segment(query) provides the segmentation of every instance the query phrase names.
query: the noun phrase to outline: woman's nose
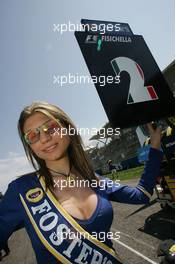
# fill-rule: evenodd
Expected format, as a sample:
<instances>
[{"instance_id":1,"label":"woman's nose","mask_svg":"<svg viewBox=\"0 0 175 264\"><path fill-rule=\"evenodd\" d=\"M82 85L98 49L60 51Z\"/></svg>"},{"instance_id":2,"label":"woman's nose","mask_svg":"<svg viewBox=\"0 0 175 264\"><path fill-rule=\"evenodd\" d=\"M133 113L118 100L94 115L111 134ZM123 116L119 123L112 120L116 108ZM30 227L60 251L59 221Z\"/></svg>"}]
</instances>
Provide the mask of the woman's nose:
<instances>
[{"instance_id":1,"label":"woman's nose","mask_svg":"<svg viewBox=\"0 0 175 264\"><path fill-rule=\"evenodd\" d=\"M50 140L51 139L51 135L47 132L44 132L42 129L40 132L40 142L43 143L44 143Z\"/></svg>"}]
</instances>

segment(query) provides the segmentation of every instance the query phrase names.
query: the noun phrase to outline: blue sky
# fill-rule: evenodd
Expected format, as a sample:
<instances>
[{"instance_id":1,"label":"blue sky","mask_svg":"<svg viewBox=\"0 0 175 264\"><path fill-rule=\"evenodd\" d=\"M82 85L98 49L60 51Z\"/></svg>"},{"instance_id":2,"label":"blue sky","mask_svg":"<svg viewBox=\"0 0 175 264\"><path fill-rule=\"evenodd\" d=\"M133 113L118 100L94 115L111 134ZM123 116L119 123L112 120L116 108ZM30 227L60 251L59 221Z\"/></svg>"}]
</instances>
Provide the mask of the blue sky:
<instances>
[{"instance_id":1,"label":"blue sky","mask_svg":"<svg viewBox=\"0 0 175 264\"><path fill-rule=\"evenodd\" d=\"M99 128L108 121L95 88L92 84L81 85L79 84L74 85L68 84L62 87L53 84L53 75L64 75L70 74L89 75L86 65L74 36L73 32L67 32L62 35L53 31L53 23L58 24L71 22L77 25L82 18L116 21L129 23L134 33L143 35L145 40L160 68L162 70L174 59L175 51L175 36L174 32L175 20L174 12L175 8L175 4L174 0L161 1L156 0L152 1L135 0L129 1L123 0L95 1L91 0L85 1L80 0L72 1L45 1L4 0L0 2L0 30L1 34L0 49L0 85L1 93L0 102L1 122L0 137L1 141L0 156L0 189L4 190L11 179L30 169L24 155L23 149L17 134L17 121L20 113L23 107L36 100L43 100L58 105L69 114L77 126L82 127L95 127ZM87 145L88 142L88 136L84 140Z\"/></svg>"}]
</instances>

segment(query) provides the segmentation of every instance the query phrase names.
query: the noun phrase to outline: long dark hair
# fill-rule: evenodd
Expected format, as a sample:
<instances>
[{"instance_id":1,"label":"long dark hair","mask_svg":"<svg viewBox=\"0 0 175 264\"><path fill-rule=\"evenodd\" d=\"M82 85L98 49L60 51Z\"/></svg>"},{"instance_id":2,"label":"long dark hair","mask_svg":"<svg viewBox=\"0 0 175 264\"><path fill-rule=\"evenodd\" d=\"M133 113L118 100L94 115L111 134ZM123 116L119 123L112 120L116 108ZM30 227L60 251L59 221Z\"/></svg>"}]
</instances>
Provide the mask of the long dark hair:
<instances>
[{"instance_id":1,"label":"long dark hair","mask_svg":"<svg viewBox=\"0 0 175 264\"><path fill-rule=\"evenodd\" d=\"M18 125L18 131L23 144L26 155L29 161L33 166L35 170L39 173L39 175L44 177L46 186L46 189L53 187L54 183L53 184L53 179L48 169L47 169L45 161L37 156L26 142L24 138L24 132L23 130L25 121L36 112L39 112L44 114L50 118L58 122L61 127L66 127L68 130L68 127L74 128L76 132L77 130L75 126L72 121L64 111L58 107L54 105L50 104L46 102L37 101L32 103L31 105L25 107L21 113L19 118ZM82 177L91 181L94 179L98 182L100 182L94 171L90 161L86 153L83 149L84 145L80 135L77 133L72 134L74 135L69 135L70 139L70 144L68 148L68 154L70 162Z\"/></svg>"}]
</instances>

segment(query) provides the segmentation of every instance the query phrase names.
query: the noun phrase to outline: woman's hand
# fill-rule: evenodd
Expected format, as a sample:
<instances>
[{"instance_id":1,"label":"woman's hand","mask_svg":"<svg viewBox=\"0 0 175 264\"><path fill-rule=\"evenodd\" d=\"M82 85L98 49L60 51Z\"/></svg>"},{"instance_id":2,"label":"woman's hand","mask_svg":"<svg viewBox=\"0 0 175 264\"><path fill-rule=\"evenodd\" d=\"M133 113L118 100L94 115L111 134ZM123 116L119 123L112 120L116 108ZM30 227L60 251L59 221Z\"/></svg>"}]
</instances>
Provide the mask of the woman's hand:
<instances>
[{"instance_id":1,"label":"woman's hand","mask_svg":"<svg viewBox=\"0 0 175 264\"><path fill-rule=\"evenodd\" d=\"M152 123L147 123L147 126L149 131L150 137L150 141L151 147L156 149L160 149L161 145L161 137L162 137L161 133L161 129L159 127L155 128L154 129Z\"/></svg>"}]
</instances>

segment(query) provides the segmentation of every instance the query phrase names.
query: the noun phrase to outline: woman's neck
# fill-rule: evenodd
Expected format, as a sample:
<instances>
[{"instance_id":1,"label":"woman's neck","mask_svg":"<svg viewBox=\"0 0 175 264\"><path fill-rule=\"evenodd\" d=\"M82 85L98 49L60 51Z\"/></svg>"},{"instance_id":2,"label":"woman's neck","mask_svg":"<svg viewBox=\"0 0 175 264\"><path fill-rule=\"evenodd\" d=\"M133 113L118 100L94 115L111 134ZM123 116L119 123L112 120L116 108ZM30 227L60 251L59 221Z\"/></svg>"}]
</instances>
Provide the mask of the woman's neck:
<instances>
[{"instance_id":1,"label":"woman's neck","mask_svg":"<svg viewBox=\"0 0 175 264\"><path fill-rule=\"evenodd\" d=\"M67 155L62 158L58 160L50 161L51 160L46 161L46 165L48 169L54 170L54 171L66 174L68 174L70 170L70 161L68 155Z\"/></svg>"}]
</instances>

